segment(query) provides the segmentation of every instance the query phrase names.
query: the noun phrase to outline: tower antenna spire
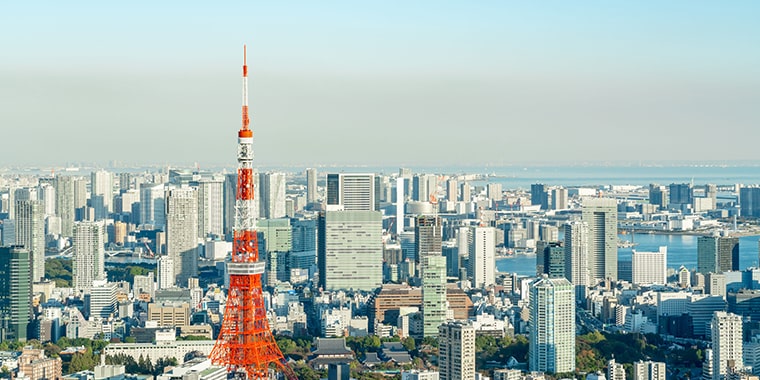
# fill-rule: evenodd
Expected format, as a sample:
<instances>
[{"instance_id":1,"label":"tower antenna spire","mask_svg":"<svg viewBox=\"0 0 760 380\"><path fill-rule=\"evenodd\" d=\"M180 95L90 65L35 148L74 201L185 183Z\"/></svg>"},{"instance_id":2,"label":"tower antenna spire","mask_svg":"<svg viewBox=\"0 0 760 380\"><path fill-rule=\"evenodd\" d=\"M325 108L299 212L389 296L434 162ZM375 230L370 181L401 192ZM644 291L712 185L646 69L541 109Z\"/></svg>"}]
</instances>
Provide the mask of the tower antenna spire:
<instances>
[{"instance_id":1,"label":"tower antenna spire","mask_svg":"<svg viewBox=\"0 0 760 380\"><path fill-rule=\"evenodd\" d=\"M214 364L227 366L229 372L250 379L271 379L272 372L277 368L289 379L298 379L292 369L288 367L269 326L262 288L262 275L265 271L265 264L259 254L254 209L255 202L253 156L253 133L250 127L248 100L248 90L247 49L244 44L242 111L242 125L238 133L237 161L238 165L232 252L231 259L226 268L229 275L229 286L222 325L215 345L209 356Z\"/></svg>"}]
</instances>

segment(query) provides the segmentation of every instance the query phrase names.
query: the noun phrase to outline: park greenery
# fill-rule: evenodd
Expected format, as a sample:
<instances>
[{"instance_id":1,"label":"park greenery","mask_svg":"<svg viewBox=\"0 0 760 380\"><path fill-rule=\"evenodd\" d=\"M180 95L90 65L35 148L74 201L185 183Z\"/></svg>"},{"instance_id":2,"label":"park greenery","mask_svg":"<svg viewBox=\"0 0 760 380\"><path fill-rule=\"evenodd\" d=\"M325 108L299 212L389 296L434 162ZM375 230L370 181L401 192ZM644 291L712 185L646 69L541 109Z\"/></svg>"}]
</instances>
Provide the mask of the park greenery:
<instances>
[{"instance_id":1,"label":"park greenery","mask_svg":"<svg viewBox=\"0 0 760 380\"><path fill-rule=\"evenodd\" d=\"M47 278L55 282L57 287L71 287L73 268L73 261L66 258L53 258L45 260L45 274Z\"/></svg>"}]
</instances>

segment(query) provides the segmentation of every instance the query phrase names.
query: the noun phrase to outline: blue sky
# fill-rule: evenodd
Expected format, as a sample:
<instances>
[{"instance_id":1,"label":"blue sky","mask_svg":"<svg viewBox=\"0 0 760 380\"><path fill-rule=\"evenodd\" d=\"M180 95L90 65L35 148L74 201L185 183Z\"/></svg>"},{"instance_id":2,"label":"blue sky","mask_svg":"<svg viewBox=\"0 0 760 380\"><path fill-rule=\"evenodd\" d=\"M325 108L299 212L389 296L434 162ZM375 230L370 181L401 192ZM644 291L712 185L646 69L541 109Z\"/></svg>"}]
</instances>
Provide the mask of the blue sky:
<instances>
[{"instance_id":1,"label":"blue sky","mask_svg":"<svg viewBox=\"0 0 760 380\"><path fill-rule=\"evenodd\" d=\"M534 161L685 160L760 160L755 148L760 128L760 5L752 1L520 2L336 2L291 1L126 3L86 2L5 2L0 7L0 162L59 166L71 162L123 162L234 164L235 132L239 127L241 44L249 44L250 82L257 161L263 164L472 165Z\"/></svg>"}]
</instances>

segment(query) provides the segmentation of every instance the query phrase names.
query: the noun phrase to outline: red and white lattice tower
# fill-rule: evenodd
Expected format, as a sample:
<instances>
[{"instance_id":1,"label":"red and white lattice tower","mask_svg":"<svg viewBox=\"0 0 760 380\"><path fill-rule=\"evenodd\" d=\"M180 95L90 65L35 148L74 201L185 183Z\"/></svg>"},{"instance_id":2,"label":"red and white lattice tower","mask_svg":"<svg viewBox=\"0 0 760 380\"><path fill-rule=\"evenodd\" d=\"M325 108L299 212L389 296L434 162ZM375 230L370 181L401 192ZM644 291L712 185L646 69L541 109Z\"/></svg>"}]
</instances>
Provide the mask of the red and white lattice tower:
<instances>
[{"instance_id":1,"label":"red and white lattice tower","mask_svg":"<svg viewBox=\"0 0 760 380\"><path fill-rule=\"evenodd\" d=\"M267 314L262 293L262 275L265 269L265 263L259 259L254 205L253 152L252 146L253 134L251 129L248 108L248 97L246 51L244 46L242 123L238 136L237 162L238 161L233 252L231 260L228 264L229 286L227 300L221 330L210 356L213 364L226 366L231 375L240 376L246 375L248 379L268 379L272 377L276 368L288 378L295 379L295 375L291 368L286 365L284 357L276 343L268 323Z\"/></svg>"}]
</instances>

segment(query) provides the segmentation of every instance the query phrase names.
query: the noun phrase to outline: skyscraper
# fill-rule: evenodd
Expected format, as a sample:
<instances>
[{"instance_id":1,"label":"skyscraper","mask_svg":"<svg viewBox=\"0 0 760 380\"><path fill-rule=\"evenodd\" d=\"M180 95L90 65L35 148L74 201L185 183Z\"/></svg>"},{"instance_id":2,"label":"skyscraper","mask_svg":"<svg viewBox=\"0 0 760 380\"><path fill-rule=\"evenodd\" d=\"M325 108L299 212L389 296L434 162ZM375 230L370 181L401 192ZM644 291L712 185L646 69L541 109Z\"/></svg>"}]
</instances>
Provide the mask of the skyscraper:
<instances>
[{"instance_id":1,"label":"skyscraper","mask_svg":"<svg viewBox=\"0 0 760 380\"><path fill-rule=\"evenodd\" d=\"M583 198L582 203L582 220L588 224L588 258L590 286L601 280L609 279L617 280L617 204L615 199L607 198Z\"/></svg>"},{"instance_id":2,"label":"skyscraper","mask_svg":"<svg viewBox=\"0 0 760 380\"><path fill-rule=\"evenodd\" d=\"M529 370L556 373L574 372L575 367L575 299L573 286L566 278L549 278L545 276L532 283L530 288L529 311Z\"/></svg>"},{"instance_id":3,"label":"skyscraper","mask_svg":"<svg viewBox=\"0 0 760 380\"><path fill-rule=\"evenodd\" d=\"M697 271L704 274L711 273L720 273L739 270L739 241L738 237L717 236L703 236L698 238L697 245Z\"/></svg>"},{"instance_id":4,"label":"skyscraper","mask_svg":"<svg viewBox=\"0 0 760 380\"><path fill-rule=\"evenodd\" d=\"M104 170L98 170L100 171L91 172L91 199L95 199L99 196L102 200L102 209L93 205L96 210L96 219L105 219L109 213L113 211L113 174Z\"/></svg>"},{"instance_id":5,"label":"skyscraper","mask_svg":"<svg viewBox=\"0 0 760 380\"><path fill-rule=\"evenodd\" d=\"M306 188L307 192L307 203L310 204L315 203L317 199L317 175L318 177L317 169L313 168L307 168L306 171L306 179L307 184Z\"/></svg>"},{"instance_id":6,"label":"skyscraper","mask_svg":"<svg viewBox=\"0 0 760 380\"><path fill-rule=\"evenodd\" d=\"M350 211L354 210L359 211L377 211L379 206L375 186L375 174L349 173L327 174L327 202L328 210L342 207L345 210Z\"/></svg>"},{"instance_id":7,"label":"skyscraper","mask_svg":"<svg viewBox=\"0 0 760 380\"><path fill-rule=\"evenodd\" d=\"M152 183L147 184L141 184L140 189L140 220L139 224L143 225L148 224L152 225L156 228L162 228L166 225L165 187L163 183L158 184Z\"/></svg>"},{"instance_id":8,"label":"skyscraper","mask_svg":"<svg viewBox=\"0 0 760 380\"><path fill-rule=\"evenodd\" d=\"M469 267L468 276L471 278L473 287L478 288L485 287L494 284L495 280L495 229L491 227L478 226L469 228L469 235L470 237L468 250L469 258Z\"/></svg>"},{"instance_id":9,"label":"skyscraper","mask_svg":"<svg viewBox=\"0 0 760 380\"><path fill-rule=\"evenodd\" d=\"M215 235L222 236L224 231L223 227L223 203L224 199L223 194L224 181L220 179L204 179L198 182L198 237L203 238L209 235Z\"/></svg>"},{"instance_id":10,"label":"skyscraper","mask_svg":"<svg viewBox=\"0 0 760 380\"><path fill-rule=\"evenodd\" d=\"M422 291L423 336L435 336L438 332L439 326L446 321L446 312L447 308L446 299L446 258L440 255L436 256L425 256L421 259Z\"/></svg>"},{"instance_id":11,"label":"skyscraper","mask_svg":"<svg viewBox=\"0 0 760 380\"><path fill-rule=\"evenodd\" d=\"M540 183L536 183L531 185L531 205L540 205L542 210L548 209L548 194L546 189L546 185Z\"/></svg>"},{"instance_id":12,"label":"skyscraper","mask_svg":"<svg viewBox=\"0 0 760 380\"><path fill-rule=\"evenodd\" d=\"M726 380L730 362L735 368L740 369L743 367L743 333L742 318L738 315L721 311L715 311L711 323L711 329L713 360L713 380Z\"/></svg>"},{"instance_id":13,"label":"skyscraper","mask_svg":"<svg viewBox=\"0 0 760 380\"><path fill-rule=\"evenodd\" d=\"M740 215L743 217L760 217L760 187L741 187L739 191Z\"/></svg>"},{"instance_id":14,"label":"skyscraper","mask_svg":"<svg viewBox=\"0 0 760 380\"><path fill-rule=\"evenodd\" d=\"M502 191L502 185L499 183L488 183L487 186L487 196L489 200L496 201L501 200L503 196Z\"/></svg>"},{"instance_id":15,"label":"skyscraper","mask_svg":"<svg viewBox=\"0 0 760 380\"><path fill-rule=\"evenodd\" d=\"M423 258L431 256L442 256L442 232L441 217L430 215L421 215L416 218L415 229L415 249L417 261L424 266Z\"/></svg>"},{"instance_id":16,"label":"skyscraper","mask_svg":"<svg viewBox=\"0 0 760 380\"><path fill-rule=\"evenodd\" d=\"M459 196L460 200L460 201L469 202L471 201L471 189L469 183L465 180L460 186Z\"/></svg>"},{"instance_id":17,"label":"skyscraper","mask_svg":"<svg viewBox=\"0 0 760 380\"><path fill-rule=\"evenodd\" d=\"M543 248L543 273L546 274L550 277L566 277L565 270L565 251L561 242L547 242Z\"/></svg>"},{"instance_id":18,"label":"skyscraper","mask_svg":"<svg viewBox=\"0 0 760 380\"><path fill-rule=\"evenodd\" d=\"M692 185L688 183L677 184L674 183L670 184L668 189L669 195L669 204L684 204L688 205L692 204L693 200L693 192Z\"/></svg>"},{"instance_id":19,"label":"skyscraper","mask_svg":"<svg viewBox=\"0 0 760 380\"><path fill-rule=\"evenodd\" d=\"M259 173L259 176L259 215L261 218L272 219L281 218L286 216L286 209L285 205L286 197L286 178L284 173L275 172Z\"/></svg>"},{"instance_id":20,"label":"skyscraper","mask_svg":"<svg viewBox=\"0 0 760 380\"><path fill-rule=\"evenodd\" d=\"M656 284L663 285L667 284L667 246L661 246L657 252L648 252L633 250L632 257L632 282L635 284L647 285Z\"/></svg>"},{"instance_id":21,"label":"skyscraper","mask_svg":"<svg viewBox=\"0 0 760 380\"><path fill-rule=\"evenodd\" d=\"M668 188L655 183L649 185L649 203L657 206L661 208L665 208L668 204L669 201Z\"/></svg>"},{"instance_id":22,"label":"skyscraper","mask_svg":"<svg viewBox=\"0 0 760 380\"><path fill-rule=\"evenodd\" d=\"M160 255L157 260L157 285L159 289L166 289L171 288L176 286L175 276L174 271L174 261L171 257L164 255Z\"/></svg>"},{"instance_id":23,"label":"skyscraper","mask_svg":"<svg viewBox=\"0 0 760 380\"><path fill-rule=\"evenodd\" d=\"M74 191L74 178L67 176L55 176L55 191L56 201L55 212L61 219L61 232L63 236L69 237L73 235L73 229L75 218Z\"/></svg>"},{"instance_id":24,"label":"skyscraper","mask_svg":"<svg viewBox=\"0 0 760 380\"><path fill-rule=\"evenodd\" d=\"M223 193L224 191L224 212L223 217L224 229L224 233L228 234L232 232L234 223L237 185L237 174L235 173L225 175Z\"/></svg>"},{"instance_id":25,"label":"skyscraper","mask_svg":"<svg viewBox=\"0 0 760 380\"><path fill-rule=\"evenodd\" d=\"M24 246L29 252L31 259L31 268L32 281L39 281L45 278L45 243L44 220L44 212L42 203L37 200L17 200L15 206L15 244Z\"/></svg>"},{"instance_id":26,"label":"skyscraper","mask_svg":"<svg viewBox=\"0 0 760 380\"><path fill-rule=\"evenodd\" d=\"M576 299L580 301L585 299L586 290L589 285L588 245L588 226L585 222L579 221L568 222L564 226L565 273L566 278L575 286Z\"/></svg>"},{"instance_id":27,"label":"skyscraper","mask_svg":"<svg viewBox=\"0 0 760 380\"><path fill-rule=\"evenodd\" d=\"M94 280L100 280L105 278L105 274L104 263L105 259L104 240L105 231L101 222L77 222L74 227L74 238L75 258L73 268L73 287L77 290L88 293L92 286Z\"/></svg>"},{"instance_id":28,"label":"skyscraper","mask_svg":"<svg viewBox=\"0 0 760 380\"><path fill-rule=\"evenodd\" d=\"M12 340L27 341L27 327L30 319L32 286L30 280L31 276L30 255L28 250L20 246L0 247L0 321L2 325L0 329L0 341Z\"/></svg>"},{"instance_id":29,"label":"skyscraper","mask_svg":"<svg viewBox=\"0 0 760 380\"><path fill-rule=\"evenodd\" d=\"M174 262L175 285L184 286L190 277L197 277L198 255L198 217L197 190L190 188L175 188L169 190L166 200L166 220L167 254Z\"/></svg>"},{"instance_id":30,"label":"skyscraper","mask_svg":"<svg viewBox=\"0 0 760 380\"><path fill-rule=\"evenodd\" d=\"M456 202L458 199L458 183L456 179L448 179L446 183L446 199L449 201Z\"/></svg>"},{"instance_id":31,"label":"skyscraper","mask_svg":"<svg viewBox=\"0 0 760 380\"><path fill-rule=\"evenodd\" d=\"M371 291L382 285L382 221L380 212L374 211L328 211L320 213L318 229L318 251L319 285L326 290L360 290Z\"/></svg>"},{"instance_id":32,"label":"skyscraper","mask_svg":"<svg viewBox=\"0 0 760 380\"><path fill-rule=\"evenodd\" d=\"M470 380L475 378L475 340L476 336L474 327L469 323L465 321L452 321L442 324L439 328L438 340L439 348L439 366L440 380Z\"/></svg>"},{"instance_id":33,"label":"skyscraper","mask_svg":"<svg viewBox=\"0 0 760 380\"><path fill-rule=\"evenodd\" d=\"M551 190L551 205L553 210L562 210L568 208L568 190L562 187L558 187Z\"/></svg>"}]
</instances>

